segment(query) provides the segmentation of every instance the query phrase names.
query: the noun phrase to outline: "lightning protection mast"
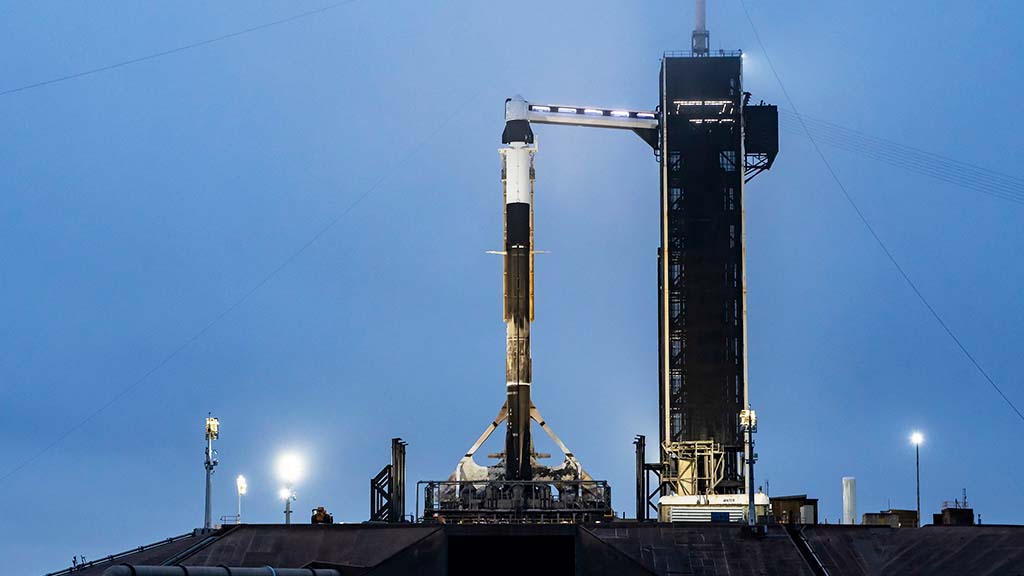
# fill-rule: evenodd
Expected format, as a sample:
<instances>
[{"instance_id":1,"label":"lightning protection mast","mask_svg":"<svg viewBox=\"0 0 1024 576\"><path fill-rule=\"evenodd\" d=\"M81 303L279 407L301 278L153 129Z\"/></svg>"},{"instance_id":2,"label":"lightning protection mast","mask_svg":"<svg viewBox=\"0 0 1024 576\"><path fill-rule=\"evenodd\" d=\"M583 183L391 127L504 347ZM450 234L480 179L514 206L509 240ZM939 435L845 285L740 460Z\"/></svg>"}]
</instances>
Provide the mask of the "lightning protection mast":
<instances>
[{"instance_id":1,"label":"lightning protection mast","mask_svg":"<svg viewBox=\"0 0 1024 576\"><path fill-rule=\"evenodd\" d=\"M695 28L692 35L691 49L693 56L707 56L709 52L709 34L706 24L706 0L696 0L695 11Z\"/></svg>"}]
</instances>

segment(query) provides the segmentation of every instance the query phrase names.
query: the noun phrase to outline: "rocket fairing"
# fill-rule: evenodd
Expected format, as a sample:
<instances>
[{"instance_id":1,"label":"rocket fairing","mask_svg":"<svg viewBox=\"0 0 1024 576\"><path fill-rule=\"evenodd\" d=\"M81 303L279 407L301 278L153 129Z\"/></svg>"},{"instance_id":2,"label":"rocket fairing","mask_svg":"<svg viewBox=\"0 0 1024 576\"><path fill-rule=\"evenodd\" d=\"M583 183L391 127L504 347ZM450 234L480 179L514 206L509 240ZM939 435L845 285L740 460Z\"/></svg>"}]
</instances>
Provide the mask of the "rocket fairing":
<instances>
[{"instance_id":1,"label":"rocket fairing","mask_svg":"<svg viewBox=\"0 0 1024 576\"><path fill-rule=\"evenodd\" d=\"M520 98L506 100L506 124L502 137L503 147L499 150L503 161L502 177L505 201L504 217L504 319L506 323L507 349L506 365L507 421L505 459L506 480L531 480L533 475L531 463L532 441L530 436L531 414L530 388L531 384L530 325L533 319L533 225L532 208L534 175L533 158L536 149L533 145L533 134L527 119L528 105Z\"/></svg>"}]
</instances>

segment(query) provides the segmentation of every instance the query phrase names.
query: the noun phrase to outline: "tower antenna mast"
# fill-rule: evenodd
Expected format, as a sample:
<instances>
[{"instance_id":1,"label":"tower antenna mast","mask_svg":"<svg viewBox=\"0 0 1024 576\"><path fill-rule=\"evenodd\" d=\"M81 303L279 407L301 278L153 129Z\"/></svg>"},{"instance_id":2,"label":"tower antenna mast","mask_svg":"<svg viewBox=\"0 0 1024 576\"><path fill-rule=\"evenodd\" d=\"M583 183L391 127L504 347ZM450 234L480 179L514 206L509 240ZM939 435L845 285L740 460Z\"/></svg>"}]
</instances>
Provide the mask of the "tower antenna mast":
<instances>
[{"instance_id":1,"label":"tower antenna mast","mask_svg":"<svg viewBox=\"0 0 1024 576\"><path fill-rule=\"evenodd\" d=\"M219 420L208 413L205 423L205 434L206 446L204 467L206 471L204 530L212 530L212 504L211 500L212 486L212 477L216 466L218 465L217 454L213 447L213 441L219 439Z\"/></svg>"},{"instance_id":2,"label":"tower antenna mast","mask_svg":"<svg viewBox=\"0 0 1024 576\"><path fill-rule=\"evenodd\" d=\"M694 56L709 56L709 33L707 29L706 14L706 0L696 0L695 13L695 28L692 34L692 38L691 51Z\"/></svg>"}]
</instances>

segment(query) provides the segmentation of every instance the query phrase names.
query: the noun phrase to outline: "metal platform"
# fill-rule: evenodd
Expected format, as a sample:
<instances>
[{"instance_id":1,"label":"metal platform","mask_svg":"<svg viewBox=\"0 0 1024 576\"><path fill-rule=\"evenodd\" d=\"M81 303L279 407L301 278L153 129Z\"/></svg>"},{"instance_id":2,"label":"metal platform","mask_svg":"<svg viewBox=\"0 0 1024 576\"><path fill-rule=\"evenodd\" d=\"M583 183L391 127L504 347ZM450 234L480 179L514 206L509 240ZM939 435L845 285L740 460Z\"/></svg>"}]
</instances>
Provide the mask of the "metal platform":
<instances>
[{"instance_id":1,"label":"metal platform","mask_svg":"<svg viewBox=\"0 0 1024 576\"><path fill-rule=\"evenodd\" d=\"M430 481L418 483L418 496L421 488L424 496L423 521L453 523L578 523L608 520L613 516L611 505L611 490L606 481L507 481L497 480L481 482Z\"/></svg>"}]
</instances>

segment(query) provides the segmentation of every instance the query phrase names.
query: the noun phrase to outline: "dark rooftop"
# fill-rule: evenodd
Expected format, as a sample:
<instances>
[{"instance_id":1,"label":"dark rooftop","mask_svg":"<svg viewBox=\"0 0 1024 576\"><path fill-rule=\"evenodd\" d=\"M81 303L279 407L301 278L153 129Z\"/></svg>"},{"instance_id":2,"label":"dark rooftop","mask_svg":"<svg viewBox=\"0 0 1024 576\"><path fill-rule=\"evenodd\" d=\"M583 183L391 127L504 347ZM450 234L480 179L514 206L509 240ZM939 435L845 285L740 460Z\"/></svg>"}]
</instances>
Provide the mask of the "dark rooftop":
<instances>
[{"instance_id":1,"label":"dark rooftop","mask_svg":"<svg viewBox=\"0 0 1024 576\"><path fill-rule=\"evenodd\" d=\"M1024 526L983 526L907 528L899 529L882 526L809 525L792 527L770 526L762 537L734 524L679 524L616 522L602 524L492 525L356 524L318 525L236 525L206 534L198 531L99 560L77 570L54 573L76 576L97 575L116 564L298 568L335 568L344 576L418 574L429 575L531 573L543 564L545 574L575 574L743 576L780 575L805 576L945 575L996 576L1024 576Z\"/></svg>"}]
</instances>

